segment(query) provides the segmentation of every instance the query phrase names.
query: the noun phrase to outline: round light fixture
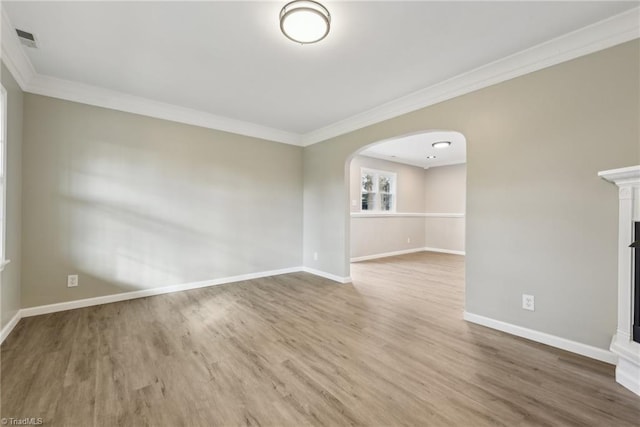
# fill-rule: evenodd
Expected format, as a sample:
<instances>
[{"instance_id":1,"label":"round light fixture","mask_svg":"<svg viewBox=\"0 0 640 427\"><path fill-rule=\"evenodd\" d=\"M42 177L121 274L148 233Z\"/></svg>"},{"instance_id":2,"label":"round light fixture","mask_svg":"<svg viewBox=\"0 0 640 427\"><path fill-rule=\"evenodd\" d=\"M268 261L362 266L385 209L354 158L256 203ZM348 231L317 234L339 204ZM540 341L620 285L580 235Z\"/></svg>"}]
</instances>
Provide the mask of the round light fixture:
<instances>
[{"instance_id":1,"label":"round light fixture","mask_svg":"<svg viewBox=\"0 0 640 427\"><path fill-rule=\"evenodd\" d=\"M434 159L437 157L434 155L429 155L431 156L427 156L427 159Z\"/></svg>"},{"instance_id":2,"label":"round light fixture","mask_svg":"<svg viewBox=\"0 0 640 427\"><path fill-rule=\"evenodd\" d=\"M432 144L432 147L438 149L449 147L451 144L451 142L449 141L440 141Z\"/></svg>"},{"instance_id":3,"label":"round light fixture","mask_svg":"<svg viewBox=\"0 0 640 427\"><path fill-rule=\"evenodd\" d=\"M325 38L329 33L331 17L328 10L320 3L310 0L295 0L285 5L280 12L280 26L281 30L286 37L295 42L303 44L308 44L315 43Z\"/></svg>"}]
</instances>

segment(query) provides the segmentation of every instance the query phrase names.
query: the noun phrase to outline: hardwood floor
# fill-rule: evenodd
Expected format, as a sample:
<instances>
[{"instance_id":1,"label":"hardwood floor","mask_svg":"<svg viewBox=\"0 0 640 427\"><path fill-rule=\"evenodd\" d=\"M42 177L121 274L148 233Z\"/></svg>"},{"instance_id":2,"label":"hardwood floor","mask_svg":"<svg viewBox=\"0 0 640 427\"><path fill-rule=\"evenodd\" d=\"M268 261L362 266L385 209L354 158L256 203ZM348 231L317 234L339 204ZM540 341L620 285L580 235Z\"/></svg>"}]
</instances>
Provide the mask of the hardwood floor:
<instances>
[{"instance_id":1,"label":"hardwood floor","mask_svg":"<svg viewBox=\"0 0 640 427\"><path fill-rule=\"evenodd\" d=\"M304 273L299 273L128 301L23 319L2 346L1 417L42 417L45 425L88 426L272 425L277 426L327 425L416 426L549 425L638 426L640 422L640 399L614 382L614 367L462 321L464 257L424 252L352 265L353 285L341 285Z\"/></svg>"}]
</instances>

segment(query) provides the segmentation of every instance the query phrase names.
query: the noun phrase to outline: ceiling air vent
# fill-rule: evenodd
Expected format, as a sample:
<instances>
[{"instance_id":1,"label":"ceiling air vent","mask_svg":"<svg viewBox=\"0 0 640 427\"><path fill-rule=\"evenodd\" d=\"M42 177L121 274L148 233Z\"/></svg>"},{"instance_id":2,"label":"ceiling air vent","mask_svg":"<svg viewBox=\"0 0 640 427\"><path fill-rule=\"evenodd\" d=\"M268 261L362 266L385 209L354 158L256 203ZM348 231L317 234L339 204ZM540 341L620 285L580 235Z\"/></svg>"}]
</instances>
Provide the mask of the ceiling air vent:
<instances>
[{"instance_id":1,"label":"ceiling air vent","mask_svg":"<svg viewBox=\"0 0 640 427\"><path fill-rule=\"evenodd\" d=\"M31 33L18 29L16 29L17 34L22 44L28 47L35 48L37 48L37 44L35 36Z\"/></svg>"}]
</instances>

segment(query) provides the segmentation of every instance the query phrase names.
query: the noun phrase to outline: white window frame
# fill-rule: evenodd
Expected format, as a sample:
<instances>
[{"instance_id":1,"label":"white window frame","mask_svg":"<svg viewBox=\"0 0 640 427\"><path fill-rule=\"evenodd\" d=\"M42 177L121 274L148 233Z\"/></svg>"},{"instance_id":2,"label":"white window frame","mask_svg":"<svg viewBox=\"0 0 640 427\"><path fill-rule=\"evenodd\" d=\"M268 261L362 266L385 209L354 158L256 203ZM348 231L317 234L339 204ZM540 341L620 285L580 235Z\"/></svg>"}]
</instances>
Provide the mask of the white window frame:
<instances>
[{"instance_id":1,"label":"white window frame","mask_svg":"<svg viewBox=\"0 0 640 427\"><path fill-rule=\"evenodd\" d=\"M359 206L361 212L390 213L395 213L397 205L397 173L393 172L362 167L361 169L359 187L360 185L360 199ZM374 209L362 209L362 199L364 192L362 186L362 179L365 174L374 175L374 191L371 191L376 194L374 206ZM390 194L393 196L390 210L382 210L381 195L378 187L379 185L379 177L379 176L391 177L391 191L386 194Z\"/></svg>"},{"instance_id":2,"label":"white window frame","mask_svg":"<svg viewBox=\"0 0 640 427\"><path fill-rule=\"evenodd\" d=\"M6 89L0 83L0 172L0 234L0 271L4 270L4 268L10 261L6 259L6 208L7 174L7 118L8 110Z\"/></svg>"}]
</instances>

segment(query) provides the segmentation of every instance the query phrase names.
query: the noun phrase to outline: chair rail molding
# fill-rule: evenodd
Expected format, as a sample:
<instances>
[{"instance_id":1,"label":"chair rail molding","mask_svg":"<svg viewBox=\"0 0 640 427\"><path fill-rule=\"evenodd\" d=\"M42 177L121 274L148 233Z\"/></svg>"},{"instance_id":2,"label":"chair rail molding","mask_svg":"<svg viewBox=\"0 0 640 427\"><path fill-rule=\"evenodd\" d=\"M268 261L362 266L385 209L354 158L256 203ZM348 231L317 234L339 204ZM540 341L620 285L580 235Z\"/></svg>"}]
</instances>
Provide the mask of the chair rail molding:
<instances>
[{"instance_id":1,"label":"chair rail molding","mask_svg":"<svg viewBox=\"0 0 640 427\"><path fill-rule=\"evenodd\" d=\"M640 344L632 340L633 307L632 303L633 289L633 276L632 249L628 247L634 240L634 221L640 221L640 165L629 167L598 172L598 176L618 186L619 202L618 253L618 300L617 329L611 343L610 350L619 357L616 369L616 381L636 394L640 395Z\"/></svg>"}]
</instances>

